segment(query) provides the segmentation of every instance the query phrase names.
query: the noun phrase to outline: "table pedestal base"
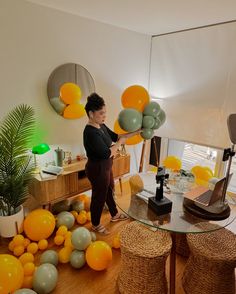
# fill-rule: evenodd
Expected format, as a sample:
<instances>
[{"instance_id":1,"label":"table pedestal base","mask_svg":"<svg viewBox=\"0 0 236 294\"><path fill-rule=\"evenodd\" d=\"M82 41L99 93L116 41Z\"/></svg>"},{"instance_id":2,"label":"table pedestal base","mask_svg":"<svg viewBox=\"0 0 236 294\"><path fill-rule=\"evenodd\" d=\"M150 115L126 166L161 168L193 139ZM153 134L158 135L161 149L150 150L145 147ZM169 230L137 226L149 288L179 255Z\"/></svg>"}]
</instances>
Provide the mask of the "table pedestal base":
<instances>
[{"instance_id":1,"label":"table pedestal base","mask_svg":"<svg viewBox=\"0 0 236 294\"><path fill-rule=\"evenodd\" d=\"M183 204L184 208L190 213L200 218L210 220L223 220L229 217L230 215L230 208L227 204L225 210L220 213L212 213L201 208L195 205L193 201L186 199L184 199Z\"/></svg>"}]
</instances>

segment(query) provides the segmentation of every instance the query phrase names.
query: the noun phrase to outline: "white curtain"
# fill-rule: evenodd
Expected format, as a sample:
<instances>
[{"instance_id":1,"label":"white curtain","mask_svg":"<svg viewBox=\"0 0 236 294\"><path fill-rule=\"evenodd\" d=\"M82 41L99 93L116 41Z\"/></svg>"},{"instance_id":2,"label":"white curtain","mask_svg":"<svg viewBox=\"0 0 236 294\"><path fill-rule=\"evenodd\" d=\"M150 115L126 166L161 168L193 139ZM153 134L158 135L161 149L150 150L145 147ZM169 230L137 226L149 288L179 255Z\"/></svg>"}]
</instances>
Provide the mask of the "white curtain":
<instances>
[{"instance_id":1,"label":"white curtain","mask_svg":"<svg viewBox=\"0 0 236 294\"><path fill-rule=\"evenodd\" d=\"M231 113L236 113L236 22L181 32L153 37L152 40L152 45L150 73L150 84L149 91L153 99L157 101L165 111L167 118L165 123L161 128L156 131L156 135L216 147L225 148L229 146L230 142L227 127L227 116Z\"/></svg>"}]
</instances>

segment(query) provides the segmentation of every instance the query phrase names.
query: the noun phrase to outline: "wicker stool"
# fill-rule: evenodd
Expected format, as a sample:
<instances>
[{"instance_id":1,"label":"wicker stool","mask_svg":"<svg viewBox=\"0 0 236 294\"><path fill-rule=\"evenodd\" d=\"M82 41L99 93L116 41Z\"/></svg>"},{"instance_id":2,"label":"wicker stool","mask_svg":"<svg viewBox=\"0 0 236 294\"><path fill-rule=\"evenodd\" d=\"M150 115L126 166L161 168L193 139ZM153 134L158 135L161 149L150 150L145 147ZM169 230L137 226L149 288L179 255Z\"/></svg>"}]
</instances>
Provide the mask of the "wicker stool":
<instances>
[{"instance_id":1,"label":"wicker stool","mask_svg":"<svg viewBox=\"0 0 236 294\"><path fill-rule=\"evenodd\" d=\"M235 280L234 269L236 266L236 235L224 228L218 229L220 230L202 234L188 234L187 237L188 244L190 248L191 253L185 268L182 279L183 287L186 293L196 294L201 293L208 294L235 294Z\"/></svg>"},{"instance_id":2,"label":"wicker stool","mask_svg":"<svg viewBox=\"0 0 236 294\"><path fill-rule=\"evenodd\" d=\"M184 257L189 257L190 253L190 250L188 245L187 240L186 234L176 234L176 253Z\"/></svg>"},{"instance_id":3,"label":"wicker stool","mask_svg":"<svg viewBox=\"0 0 236 294\"><path fill-rule=\"evenodd\" d=\"M118 278L118 285L120 293L131 294L163 294L167 293L167 282L165 272L166 259L170 252L172 244L171 238L168 233L161 231L154 232L137 222L132 222L125 226L120 235L121 245L121 266Z\"/></svg>"}]
</instances>

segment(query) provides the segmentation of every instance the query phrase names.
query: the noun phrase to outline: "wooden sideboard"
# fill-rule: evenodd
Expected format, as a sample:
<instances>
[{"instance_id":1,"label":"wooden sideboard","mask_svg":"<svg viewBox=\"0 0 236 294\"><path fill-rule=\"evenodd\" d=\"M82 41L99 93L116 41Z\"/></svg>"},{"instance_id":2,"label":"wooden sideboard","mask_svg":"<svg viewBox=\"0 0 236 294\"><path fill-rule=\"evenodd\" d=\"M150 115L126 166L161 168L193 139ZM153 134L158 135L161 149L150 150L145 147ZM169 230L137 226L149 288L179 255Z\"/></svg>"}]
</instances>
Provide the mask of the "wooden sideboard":
<instances>
[{"instance_id":1,"label":"wooden sideboard","mask_svg":"<svg viewBox=\"0 0 236 294\"><path fill-rule=\"evenodd\" d=\"M80 161L72 161L70 165L63 166L64 170L62 174L58 176L54 179L48 179L46 180L41 178L40 174L36 175L32 181L29 187L29 193L37 199L41 205L45 205L51 203L57 202L66 198L71 197L77 194L82 193L91 189L90 183L85 174L85 166L88 159L84 159ZM130 155L122 156L120 155L114 158L113 167L113 172L114 178L119 178L130 171Z\"/></svg>"}]
</instances>

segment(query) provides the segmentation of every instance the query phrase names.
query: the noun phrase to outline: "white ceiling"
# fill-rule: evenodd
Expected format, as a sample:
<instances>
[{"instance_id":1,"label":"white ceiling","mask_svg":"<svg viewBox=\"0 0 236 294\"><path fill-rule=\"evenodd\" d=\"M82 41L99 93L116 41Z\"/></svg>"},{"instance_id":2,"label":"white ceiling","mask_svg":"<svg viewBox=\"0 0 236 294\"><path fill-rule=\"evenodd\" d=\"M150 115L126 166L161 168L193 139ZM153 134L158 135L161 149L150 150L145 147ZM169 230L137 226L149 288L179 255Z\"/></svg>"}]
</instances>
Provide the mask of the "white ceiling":
<instances>
[{"instance_id":1,"label":"white ceiling","mask_svg":"<svg viewBox=\"0 0 236 294\"><path fill-rule=\"evenodd\" d=\"M192 28L236 19L236 0L26 0L34 3L46 6L77 15L134 31L146 34L155 35L179 30Z\"/></svg>"}]
</instances>

